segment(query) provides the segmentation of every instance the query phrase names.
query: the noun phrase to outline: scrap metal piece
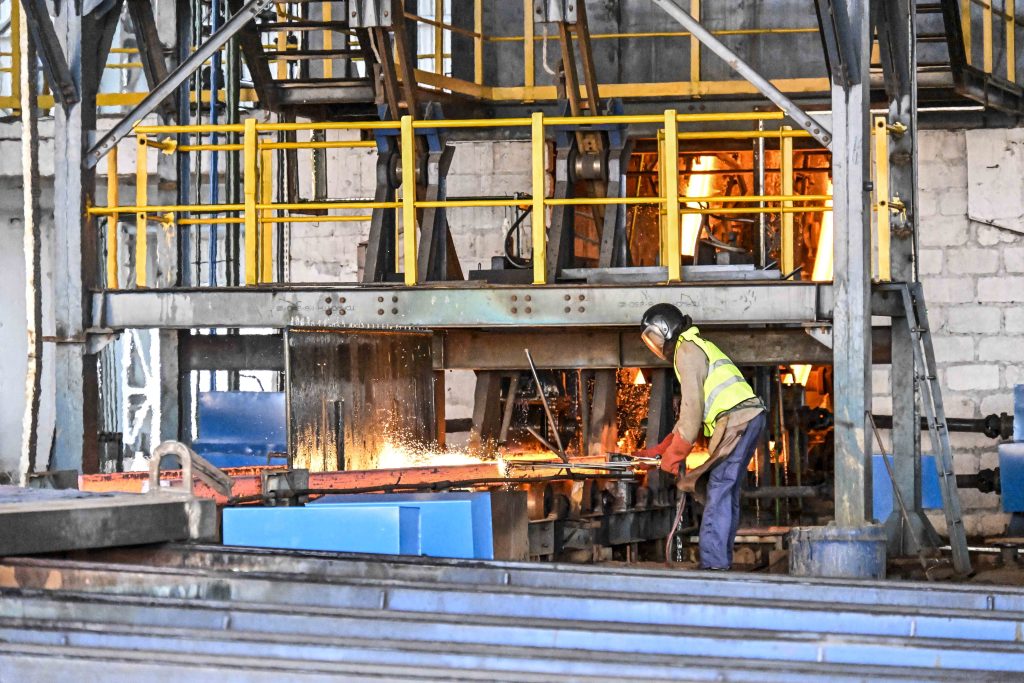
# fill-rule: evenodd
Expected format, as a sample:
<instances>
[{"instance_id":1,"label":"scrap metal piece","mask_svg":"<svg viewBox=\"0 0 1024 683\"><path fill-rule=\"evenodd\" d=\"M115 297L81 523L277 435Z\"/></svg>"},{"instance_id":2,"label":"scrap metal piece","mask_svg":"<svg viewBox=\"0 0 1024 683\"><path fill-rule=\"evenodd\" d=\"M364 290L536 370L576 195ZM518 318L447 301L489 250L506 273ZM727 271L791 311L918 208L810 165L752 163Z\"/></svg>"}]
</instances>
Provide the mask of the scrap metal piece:
<instances>
[{"instance_id":1,"label":"scrap metal piece","mask_svg":"<svg viewBox=\"0 0 1024 683\"><path fill-rule=\"evenodd\" d=\"M193 451L186 445L176 441L165 441L153 450L150 462L149 477L150 493L160 492L160 472L162 460L166 456L173 456L178 458L181 466L184 486L190 495L194 493L193 484L193 475L216 492L229 497L234 483L232 478Z\"/></svg>"},{"instance_id":2,"label":"scrap metal piece","mask_svg":"<svg viewBox=\"0 0 1024 683\"><path fill-rule=\"evenodd\" d=\"M309 496L299 493L309 489L309 471L304 469L294 469L282 471L264 471L260 473L261 481L261 492L264 498L265 505L273 507L278 506L294 507L303 505L309 500Z\"/></svg>"}]
</instances>

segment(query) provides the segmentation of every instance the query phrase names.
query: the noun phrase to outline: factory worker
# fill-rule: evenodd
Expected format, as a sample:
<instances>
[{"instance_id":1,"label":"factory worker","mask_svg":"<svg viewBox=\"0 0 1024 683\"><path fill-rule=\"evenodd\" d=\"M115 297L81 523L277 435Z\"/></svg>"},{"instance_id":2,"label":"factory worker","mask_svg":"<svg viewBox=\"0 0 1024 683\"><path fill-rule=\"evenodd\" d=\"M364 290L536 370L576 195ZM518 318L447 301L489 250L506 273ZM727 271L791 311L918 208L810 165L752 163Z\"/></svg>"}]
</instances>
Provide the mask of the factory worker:
<instances>
[{"instance_id":1,"label":"factory worker","mask_svg":"<svg viewBox=\"0 0 1024 683\"><path fill-rule=\"evenodd\" d=\"M700 565L702 569L722 570L731 568L734 542L739 522L742 481L766 424L765 408L734 363L715 345L702 337L689 316L671 304L658 304L648 309L642 320L642 339L654 354L665 360L671 360L681 387L681 398L678 420L669 435L659 445L638 453L645 456L660 457L660 468L678 478L678 488L704 501L704 512L699 533ZM685 465L686 457L701 434L708 439L709 460L687 473Z\"/></svg>"}]
</instances>

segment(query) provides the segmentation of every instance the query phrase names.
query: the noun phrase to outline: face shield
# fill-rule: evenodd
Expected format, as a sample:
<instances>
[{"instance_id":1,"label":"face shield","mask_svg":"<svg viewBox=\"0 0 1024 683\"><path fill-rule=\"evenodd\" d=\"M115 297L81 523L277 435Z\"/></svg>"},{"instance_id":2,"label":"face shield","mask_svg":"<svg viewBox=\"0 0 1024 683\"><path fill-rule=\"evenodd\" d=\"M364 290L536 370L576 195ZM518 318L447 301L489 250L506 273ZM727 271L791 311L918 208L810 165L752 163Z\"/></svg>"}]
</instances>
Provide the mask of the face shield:
<instances>
[{"instance_id":1,"label":"face shield","mask_svg":"<svg viewBox=\"0 0 1024 683\"><path fill-rule=\"evenodd\" d=\"M645 330L641 333L641 337L646 345L655 355L664 360L667 360L665 353L666 338L664 332L657 326L652 324L647 326Z\"/></svg>"}]
</instances>

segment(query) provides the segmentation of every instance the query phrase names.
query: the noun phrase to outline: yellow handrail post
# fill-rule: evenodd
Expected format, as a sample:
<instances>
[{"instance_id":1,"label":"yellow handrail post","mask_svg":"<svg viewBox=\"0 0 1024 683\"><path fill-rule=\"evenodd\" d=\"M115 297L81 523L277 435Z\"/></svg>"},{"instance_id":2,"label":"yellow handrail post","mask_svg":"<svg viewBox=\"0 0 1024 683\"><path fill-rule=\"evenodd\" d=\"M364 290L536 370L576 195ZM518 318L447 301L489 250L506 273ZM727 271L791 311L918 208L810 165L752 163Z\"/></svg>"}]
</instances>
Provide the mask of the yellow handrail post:
<instances>
[{"instance_id":1,"label":"yellow handrail post","mask_svg":"<svg viewBox=\"0 0 1024 683\"><path fill-rule=\"evenodd\" d=\"M993 69L993 21L992 2L990 1L983 4L983 70L987 73L992 73Z\"/></svg>"},{"instance_id":2,"label":"yellow handrail post","mask_svg":"<svg viewBox=\"0 0 1024 683\"><path fill-rule=\"evenodd\" d=\"M277 49L283 56L288 49L287 32L280 29L277 33ZM277 60L277 78L284 81L287 77L288 65L288 60L280 56ZM277 22L284 22L288 21L286 9L287 6L277 2L276 7ZM216 93L211 93L211 97L215 97Z\"/></svg>"},{"instance_id":3,"label":"yellow handrail post","mask_svg":"<svg viewBox=\"0 0 1024 683\"><path fill-rule=\"evenodd\" d=\"M119 217L116 211L108 215L107 221L106 244L106 288L111 289L119 289L118 263L118 243L119 239L118 228ZM116 208L119 204L118 169L117 155L118 149L115 145L107 155L107 206Z\"/></svg>"},{"instance_id":4,"label":"yellow handrail post","mask_svg":"<svg viewBox=\"0 0 1024 683\"><path fill-rule=\"evenodd\" d=\"M1015 11L1015 0L1005 0L1004 12L1006 21L1005 33L1006 37L1006 57L1007 79L1012 83L1017 83L1015 47L1015 32L1016 28Z\"/></svg>"},{"instance_id":5,"label":"yellow handrail post","mask_svg":"<svg viewBox=\"0 0 1024 683\"><path fill-rule=\"evenodd\" d=\"M21 9L21 0L12 0L10 14L11 74L11 98L15 105L12 110L15 115L20 114L20 104L21 89L20 85L21 63L20 37L21 27L20 19Z\"/></svg>"},{"instance_id":6,"label":"yellow handrail post","mask_svg":"<svg viewBox=\"0 0 1024 683\"><path fill-rule=\"evenodd\" d=\"M784 276L795 271L795 213L783 211L781 215L780 258L780 268ZM794 190L794 171L793 138L782 134L780 138L780 195L788 197L793 196ZM783 209L793 208L793 201L787 200L782 203ZM788 126L781 126L781 132L793 130Z\"/></svg>"},{"instance_id":7,"label":"yellow handrail post","mask_svg":"<svg viewBox=\"0 0 1024 683\"><path fill-rule=\"evenodd\" d=\"M882 281L891 281L890 240L891 232L890 182L889 169L889 141L886 117L879 116L874 118L875 170L874 186L875 190L875 204L877 217L876 246L876 252L873 259L875 276Z\"/></svg>"},{"instance_id":8,"label":"yellow handrail post","mask_svg":"<svg viewBox=\"0 0 1024 683\"><path fill-rule=\"evenodd\" d=\"M434 52L433 59L435 68L434 71L439 75L444 75L443 64L444 46L444 30L443 26L444 18L444 0L435 0L434 7Z\"/></svg>"},{"instance_id":9,"label":"yellow handrail post","mask_svg":"<svg viewBox=\"0 0 1024 683\"><path fill-rule=\"evenodd\" d=\"M700 72L701 44L699 40L691 34L690 39L690 79L692 92L697 93L700 80ZM700 21L701 15L701 0L691 0L690 12L695 20Z\"/></svg>"},{"instance_id":10,"label":"yellow handrail post","mask_svg":"<svg viewBox=\"0 0 1024 683\"><path fill-rule=\"evenodd\" d=\"M244 205L245 284L250 285L256 284L258 280L257 265L258 230L257 197L258 179L257 172L257 131L255 118L249 118L245 120L243 138L243 183Z\"/></svg>"},{"instance_id":11,"label":"yellow handrail post","mask_svg":"<svg viewBox=\"0 0 1024 683\"><path fill-rule=\"evenodd\" d=\"M973 61L972 56L972 35L971 6L972 0L961 0L961 20L963 39L966 58L966 64L971 65Z\"/></svg>"},{"instance_id":12,"label":"yellow handrail post","mask_svg":"<svg viewBox=\"0 0 1024 683\"><path fill-rule=\"evenodd\" d=\"M665 228L666 243L665 247L669 282L677 282L681 280L681 250L680 246L681 234L681 215L679 189L679 144L677 111L669 109L665 111L663 156L661 162L666 213Z\"/></svg>"},{"instance_id":13,"label":"yellow handrail post","mask_svg":"<svg viewBox=\"0 0 1024 683\"><path fill-rule=\"evenodd\" d=\"M483 85L483 65L484 57L483 52L484 48L483 31L483 0L474 0L474 83L478 85Z\"/></svg>"},{"instance_id":14,"label":"yellow handrail post","mask_svg":"<svg viewBox=\"0 0 1024 683\"><path fill-rule=\"evenodd\" d=\"M533 0L523 0L524 12L524 88L526 89L528 97L524 98L530 101L533 99L530 93L535 85L535 29Z\"/></svg>"},{"instance_id":15,"label":"yellow handrail post","mask_svg":"<svg viewBox=\"0 0 1024 683\"><path fill-rule=\"evenodd\" d=\"M658 223L659 229L659 264L663 265L667 265L667 240L666 221L667 211L665 202L663 200L658 207L659 215L659 219ZM664 168L665 149L664 151L665 131L659 129L657 132L657 155L659 172L657 175L657 183L658 197L664 200L666 195L664 187L665 179L665 174L660 170Z\"/></svg>"},{"instance_id":16,"label":"yellow handrail post","mask_svg":"<svg viewBox=\"0 0 1024 683\"><path fill-rule=\"evenodd\" d=\"M148 233L148 220L146 211L139 210L136 214L136 232L135 255L136 286L140 288L146 287L147 283ZM148 203L148 148L145 134L139 134L136 140L136 208L143 209Z\"/></svg>"},{"instance_id":17,"label":"yellow handrail post","mask_svg":"<svg viewBox=\"0 0 1024 683\"><path fill-rule=\"evenodd\" d=\"M418 280L417 265L416 187L416 150L412 116L406 115L401 118L401 156L402 178L402 212L405 285L410 286L416 285Z\"/></svg>"},{"instance_id":18,"label":"yellow handrail post","mask_svg":"<svg viewBox=\"0 0 1024 683\"><path fill-rule=\"evenodd\" d=\"M265 283L272 282L273 262L273 223L269 220L273 215L273 210L265 208L262 212L262 219L259 224L258 231L260 236L259 245L260 259L259 257L260 268L259 283ZM273 154L272 150L262 150L259 167L261 182L259 202L263 204L271 204L273 197L273 185L272 164Z\"/></svg>"},{"instance_id":19,"label":"yellow handrail post","mask_svg":"<svg viewBox=\"0 0 1024 683\"><path fill-rule=\"evenodd\" d=\"M328 22L332 21L332 2L321 2L321 8L322 18L324 22ZM330 28L323 31L323 49L328 50L333 50L333 32ZM323 72L324 78L333 78L333 59L328 57L323 60Z\"/></svg>"},{"instance_id":20,"label":"yellow handrail post","mask_svg":"<svg viewBox=\"0 0 1024 683\"><path fill-rule=\"evenodd\" d=\"M544 112L534 112L531 119L532 171L532 233L533 284L539 285L546 284L546 243L545 170L545 149Z\"/></svg>"}]
</instances>

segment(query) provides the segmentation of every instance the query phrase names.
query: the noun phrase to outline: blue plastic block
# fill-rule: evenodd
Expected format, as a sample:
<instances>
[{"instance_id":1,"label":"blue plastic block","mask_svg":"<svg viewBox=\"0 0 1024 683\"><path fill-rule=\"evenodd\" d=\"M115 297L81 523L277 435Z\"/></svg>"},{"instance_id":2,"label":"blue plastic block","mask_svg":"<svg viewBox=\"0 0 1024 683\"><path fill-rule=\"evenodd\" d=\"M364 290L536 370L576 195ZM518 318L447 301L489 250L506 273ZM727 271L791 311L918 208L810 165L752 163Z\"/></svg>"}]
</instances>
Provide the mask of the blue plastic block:
<instances>
[{"instance_id":1,"label":"blue plastic block","mask_svg":"<svg viewBox=\"0 0 1024 683\"><path fill-rule=\"evenodd\" d=\"M873 484L872 488L873 506L873 516L876 521L885 522L893 510L895 503L892 484L886 467L881 455L877 454L873 455ZM938 475L935 464L934 456L923 454L921 459L922 481L922 508L927 509L942 509L942 498ZM890 455L890 464L894 463Z\"/></svg>"},{"instance_id":2,"label":"blue plastic block","mask_svg":"<svg viewBox=\"0 0 1024 683\"><path fill-rule=\"evenodd\" d=\"M269 453L284 453L286 449L286 423L285 396L283 392L201 392L198 397L197 410L198 437L192 445L195 451L218 467L229 467L288 463L286 456L269 457Z\"/></svg>"},{"instance_id":3,"label":"blue plastic block","mask_svg":"<svg viewBox=\"0 0 1024 683\"><path fill-rule=\"evenodd\" d=\"M237 507L223 509L223 545L285 549L405 555L421 555L419 512L415 507L379 506Z\"/></svg>"},{"instance_id":4,"label":"blue plastic block","mask_svg":"<svg viewBox=\"0 0 1024 683\"><path fill-rule=\"evenodd\" d=\"M1016 442L1024 442L1024 384L1015 385L1014 394L1014 429L1013 440Z\"/></svg>"},{"instance_id":5,"label":"blue plastic block","mask_svg":"<svg viewBox=\"0 0 1024 683\"><path fill-rule=\"evenodd\" d=\"M1002 443L998 447L1001 487L1002 508L1004 512L1024 512L1024 443Z\"/></svg>"},{"instance_id":6,"label":"blue plastic block","mask_svg":"<svg viewBox=\"0 0 1024 683\"><path fill-rule=\"evenodd\" d=\"M427 556L475 559L493 559L493 537L490 493L485 492L447 492L443 493L329 495L311 503L311 506L373 506L388 505L418 508L420 515L421 541L422 553Z\"/></svg>"}]
</instances>

